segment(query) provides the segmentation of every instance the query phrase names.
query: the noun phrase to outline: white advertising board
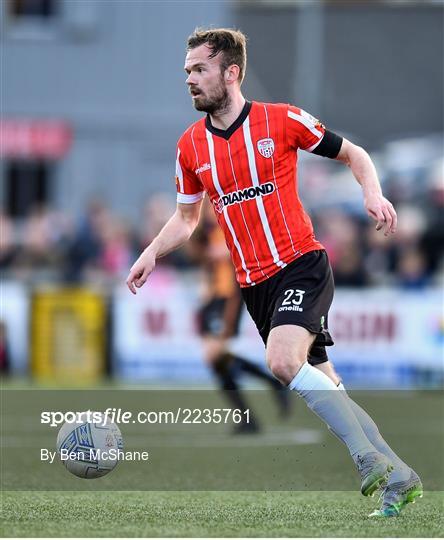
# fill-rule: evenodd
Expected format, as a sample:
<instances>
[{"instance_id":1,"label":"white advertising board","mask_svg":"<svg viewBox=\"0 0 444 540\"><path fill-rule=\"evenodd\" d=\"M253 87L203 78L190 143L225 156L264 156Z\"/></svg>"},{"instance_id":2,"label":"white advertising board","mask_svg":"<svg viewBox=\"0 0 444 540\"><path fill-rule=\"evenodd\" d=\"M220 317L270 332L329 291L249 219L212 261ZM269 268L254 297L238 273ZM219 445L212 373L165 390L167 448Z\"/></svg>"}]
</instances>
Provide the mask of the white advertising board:
<instances>
[{"instance_id":1,"label":"white advertising board","mask_svg":"<svg viewBox=\"0 0 444 540\"><path fill-rule=\"evenodd\" d=\"M419 370L443 371L443 334L442 291L435 289L413 292L391 289L379 289L345 290L337 290L330 314L329 326L336 346L329 348L329 355L344 379L357 384L404 385ZM158 379L199 382L208 380L209 374L203 362L201 347L196 327L196 316L199 305L199 285L196 278L160 268L150 278L149 282L134 298L124 286L116 291L114 299L113 328L115 372L123 377L135 380ZM248 314L245 312L242 319L240 336L232 342L233 350L259 362L264 362L264 347Z\"/></svg>"},{"instance_id":2,"label":"white advertising board","mask_svg":"<svg viewBox=\"0 0 444 540\"><path fill-rule=\"evenodd\" d=\"M5 281L1 283L1 295L0 300L1 304L0 315L0 319L5 326L6 339L10 360L10 369L12 374L24 374L28 366L28 335L29 293L27 289L23 284Z\"/></svg>"},{"instance_id":3,"label":"white advertising board","mask_svg":"<svg viewBox=\"0 0 444 540\"><path fill-rule=\"evenodd\" d=\"M202 379L208 378L208 372L202 362L201 344L196 329L196 314L199 303L198 284L168 269L158 268L150 277L146 285L133 296L125 286L116 290L113 305L113 343L114 371L117 375L135 380L142 379Z\"/></svg>"}]
</instances>

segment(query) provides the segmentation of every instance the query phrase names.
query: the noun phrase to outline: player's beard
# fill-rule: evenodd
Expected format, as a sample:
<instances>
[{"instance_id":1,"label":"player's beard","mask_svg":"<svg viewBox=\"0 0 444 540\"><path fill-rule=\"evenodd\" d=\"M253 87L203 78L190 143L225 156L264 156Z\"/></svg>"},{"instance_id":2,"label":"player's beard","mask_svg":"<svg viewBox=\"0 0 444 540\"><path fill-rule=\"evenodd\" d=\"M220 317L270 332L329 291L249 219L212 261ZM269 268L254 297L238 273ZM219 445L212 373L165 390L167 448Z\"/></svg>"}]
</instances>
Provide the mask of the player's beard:
<instances>
[{"instance_id":1,"label":"player's beard","mask_svg":"<svg viewBox=\"0 0 444 540\"><path fill-rule=\"evenodd\" d=\"M212 115L221 114L229 109L231 102L223 77L221 77L220 85L218 85L212 93L207 96L202 94L193 100L193 104L195 109Z\"/></svg>"}]
</instances>

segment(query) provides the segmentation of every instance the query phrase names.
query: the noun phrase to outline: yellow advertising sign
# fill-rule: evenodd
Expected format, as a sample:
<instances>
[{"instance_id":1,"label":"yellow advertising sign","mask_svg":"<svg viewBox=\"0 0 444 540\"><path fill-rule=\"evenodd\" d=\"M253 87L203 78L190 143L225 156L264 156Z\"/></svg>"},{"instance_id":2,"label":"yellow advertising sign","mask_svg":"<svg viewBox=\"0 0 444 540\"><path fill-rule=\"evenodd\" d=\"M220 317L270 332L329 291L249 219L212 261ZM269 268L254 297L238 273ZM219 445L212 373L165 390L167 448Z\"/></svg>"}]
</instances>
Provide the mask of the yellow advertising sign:
<instances>
[{"instance_id":1,"label":"yellow advertising sign","mask_svg":"<svg viewBox=\"0 0 444 540\"><path fill-rule=\"evenodd\" d=\"M31 347L32 369L33 375L40 379L70 382L75 383L91 383L96 381L105 373L106 337L106 308L104 298L98 293L82 288L64 288L53 290L37 291L33 297L31 327Z\"/></svg>"}]
</instances>

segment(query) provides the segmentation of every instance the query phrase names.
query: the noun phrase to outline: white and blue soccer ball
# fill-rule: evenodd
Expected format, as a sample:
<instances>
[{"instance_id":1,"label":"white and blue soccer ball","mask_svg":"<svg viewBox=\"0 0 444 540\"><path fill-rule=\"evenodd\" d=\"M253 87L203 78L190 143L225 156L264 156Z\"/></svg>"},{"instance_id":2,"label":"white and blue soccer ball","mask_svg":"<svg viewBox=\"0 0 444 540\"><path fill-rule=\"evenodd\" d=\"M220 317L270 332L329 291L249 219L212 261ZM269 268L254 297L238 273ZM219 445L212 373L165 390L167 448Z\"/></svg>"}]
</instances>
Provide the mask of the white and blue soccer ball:
<instances>
[{"instance_id":1,"label":"white and blue soccer ball","mask_svg":"<svg viewBox=\"0 0 444 540\"><path fill-rule=\"evenodd\" d=\"M123 441L121 433L117 425L109 420L104 413L88 411L79 414L75 422L66 422L61 428L57 437L57 451L62 462L68 471L81 478L89 479L101 477L112 471L118 463L119 455L123 450Z\"/></svg>"}]
</instances>

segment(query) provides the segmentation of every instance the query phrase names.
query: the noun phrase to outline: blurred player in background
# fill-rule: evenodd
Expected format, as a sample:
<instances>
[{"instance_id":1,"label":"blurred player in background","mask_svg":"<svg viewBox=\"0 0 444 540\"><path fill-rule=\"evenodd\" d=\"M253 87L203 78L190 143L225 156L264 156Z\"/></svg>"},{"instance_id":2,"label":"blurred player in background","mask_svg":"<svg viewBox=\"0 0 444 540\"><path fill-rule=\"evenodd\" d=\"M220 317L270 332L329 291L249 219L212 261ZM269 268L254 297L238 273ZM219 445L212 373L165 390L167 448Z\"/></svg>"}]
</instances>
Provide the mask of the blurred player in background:
<instances>
[{"instance_id":1,"label":"blurred player in background","mask_svg":"<svg viewBox=\"0 0 444 540\"><path fill-rule=\"evenodd\" d=\"M202 216L199 224L190 241L191 256L200 263L204 273L204 282L203 303L198 314L199 332L202 338L205 360L218 381L221 390L234 408L242 410L250 409L249 422L242 414L243 422L235 426L234 433L239 435L259 432L259 425L255 415L248 405L239 385L239 379L242 374L248 374L267 383L273 391L281 415L284 419L289 413L289 398L288 393L277 380L256 364L230 351L229 340L237 336L243 307L240 291L236 282L229 254L225 242L224 235L215 218L212 207L206 198L203 204Z\"/></svg>"},{"instance_id":2,"label":"blurred player in background","mask_svg":"<svg viewBox=\"0 0 444 540\"><path fill-rule=\"evenodd\" d=\"M324 248L315 238L311 221L303 208L297 193L297 153L299 149L340 161L348 166L362 188L365 210L385 236L395 232L397 219L393 206L383 195L374 165L366 151L327 129L314 117L294 105L248 102L241 93L241 84L246 70L246 38L241 32L227 29L197 30L188 39L185 64L186 80L195 108L208 114L187 129L178 142L176 166L177 204L176 212L131 268L127 281L128 288L135 294L155 268L156 260L188 241L198 222L204 193L208 194L227 242L245 303L266 346L266 360L273 374L285 385L299 394L310 408L347 447L361 477L361 493L367 497L383 486L382 506L371 515L395 517L406 504L422 494L422 484L417 474L397 456L384 440L372 419L347 394L324 349L334 344L328 329L328 314L334 291L332 271Z\"/></svg>"}]
</instances>

